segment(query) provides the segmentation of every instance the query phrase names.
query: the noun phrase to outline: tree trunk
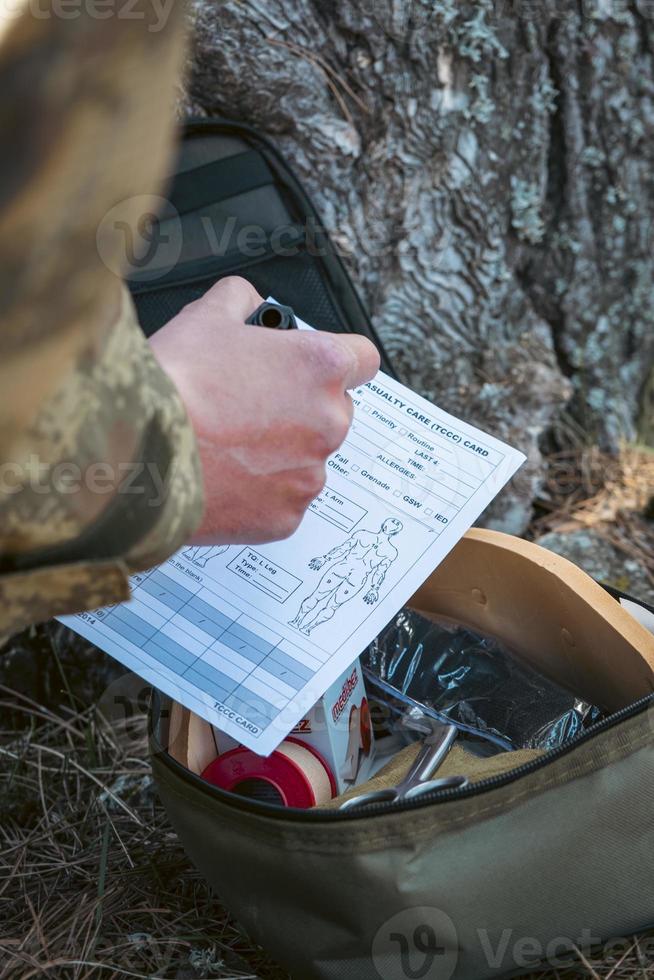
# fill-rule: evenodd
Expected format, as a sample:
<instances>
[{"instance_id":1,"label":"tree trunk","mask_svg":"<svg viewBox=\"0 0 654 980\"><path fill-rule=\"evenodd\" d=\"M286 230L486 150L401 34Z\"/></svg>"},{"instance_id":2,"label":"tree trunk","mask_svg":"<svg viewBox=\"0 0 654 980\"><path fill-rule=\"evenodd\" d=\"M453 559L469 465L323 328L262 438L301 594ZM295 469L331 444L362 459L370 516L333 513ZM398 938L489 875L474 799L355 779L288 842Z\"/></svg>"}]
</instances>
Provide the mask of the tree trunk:
<instances>
[{"instance_id":1,"label":"tree trunk","mask_svg":"<svg viewBox=\"0 0 654 980\"><path fill-rule=\"evenodd\" d=\"M272 137L305 182L345 257L403 380L442 407L492 431L528 452L529 462L486 519L488 524L520 533L526 525L544 473L539 449L553 428L615 448L622 438L633 439L654 357L651 226L654 143L654 4L649 0L497 0L331 0L195 0L196 25L188 83L190 108L247 121Z\"/></svg>"}]
</instances>

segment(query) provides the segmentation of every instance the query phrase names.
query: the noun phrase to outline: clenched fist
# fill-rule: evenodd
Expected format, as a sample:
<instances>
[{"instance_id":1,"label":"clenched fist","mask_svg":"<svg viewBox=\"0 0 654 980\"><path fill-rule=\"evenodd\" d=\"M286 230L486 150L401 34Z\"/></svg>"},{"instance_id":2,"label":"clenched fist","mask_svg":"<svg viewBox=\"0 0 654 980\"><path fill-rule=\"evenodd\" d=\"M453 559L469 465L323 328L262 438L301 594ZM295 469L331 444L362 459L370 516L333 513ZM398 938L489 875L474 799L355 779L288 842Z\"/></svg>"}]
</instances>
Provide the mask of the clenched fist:
<instances>
[{"instance_id":1,"label":"clenched fist","mask_svg":"<svg viewBox=\"0 0 654 980\"><path fill-rule=\"evenodd\" d=\"M203 521L194 539L198 543L259 543L285 538L295 531L307 508L325 484L325 461L344 441L352 419L353 406L347 391L372 378L379 368L379 354L365 337L303 331L277 331L245 324L245 320L264 300L244 279L233 277L220 281L200 299L188 305L151 339L153 351L181 394L196 433L202 465L206 503Z\"/></svg>"}]
</instances>

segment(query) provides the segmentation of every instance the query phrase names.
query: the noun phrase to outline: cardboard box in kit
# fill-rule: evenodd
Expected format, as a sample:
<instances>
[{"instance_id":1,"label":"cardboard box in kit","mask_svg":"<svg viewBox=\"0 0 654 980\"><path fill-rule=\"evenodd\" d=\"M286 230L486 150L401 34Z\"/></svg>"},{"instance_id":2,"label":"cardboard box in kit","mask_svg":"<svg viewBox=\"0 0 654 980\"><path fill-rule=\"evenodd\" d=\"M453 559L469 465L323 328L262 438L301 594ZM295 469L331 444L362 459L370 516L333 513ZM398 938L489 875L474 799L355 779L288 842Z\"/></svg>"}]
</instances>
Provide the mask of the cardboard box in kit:
<instances>
[{"instance_id":1,"label":"cardboard box in kit","mask_svg":"<svg viewBox=\"0 0 654 980\"><path fill-rule=\"evenodd\" d=\"M305 743L320 754L332 773L339 794L351 787L365 781L373 775L375 764L375 744L368 703L360 663L358 659L337 679L308 713L288 735L294 739ZM217 748L220 754L237 747L239 743L218 729L214 729Z\"/></svg>"}]
</instances>

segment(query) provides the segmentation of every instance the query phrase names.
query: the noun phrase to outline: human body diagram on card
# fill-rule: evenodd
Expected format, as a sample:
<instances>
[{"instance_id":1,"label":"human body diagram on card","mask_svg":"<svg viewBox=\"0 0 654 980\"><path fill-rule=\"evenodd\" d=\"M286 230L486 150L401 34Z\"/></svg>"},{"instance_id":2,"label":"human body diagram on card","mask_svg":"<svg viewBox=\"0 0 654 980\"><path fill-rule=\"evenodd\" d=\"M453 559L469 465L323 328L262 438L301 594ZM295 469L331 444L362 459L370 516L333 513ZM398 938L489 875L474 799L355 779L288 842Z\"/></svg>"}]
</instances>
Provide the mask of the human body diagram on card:
<instances>
[{"instance_id":1,"label":"human body diagram on card","mask_svg":"<svg viewBox=\"0 0 654 980\"><path fill-rule=\"evenodd\" d=\"M264 545L187 545L159 567L133 576L131 601L63 619L66 623L147 680L259 754L268 755L402 607L483 511L523 461L523 454L438 408L381 372L372 381L350 392L354 405L353 425L343 445L327 461L327 484L309 508L298 530L288 539Z\"/></svg>"},{"instance_id":2,"label":"human body diagram on card","mask_svg":"<svg viewBox=\"0 0 654 980\"><path fill-rule=\"evenodd\" d=\"M182 556L188 561L197 567L205 568L212 559L218 557L227 551L229 547L228 545L210 546L194 546L192 545L182 550Z\"/></svg>"},{"instance_id":3,"label":"human body diagram on card","mask_svg":"<svg viewBox=\"0 0 654 980\"><path fill-rule=\"evenodd\" d=\"M326 563L331 563L311 594L303 600L294 619L288 623L309 637L312 630L331 619L342 605L363 593L363 602L370 605L376 603L387 572L398 557L398 551L391 540L404 528L402 522L395 518L387 518L376 532L362 529L353 533L341 544L333 548L325 556L313 558L309 563L309 569L320 571Z\"/></svg>"}]
</instances>

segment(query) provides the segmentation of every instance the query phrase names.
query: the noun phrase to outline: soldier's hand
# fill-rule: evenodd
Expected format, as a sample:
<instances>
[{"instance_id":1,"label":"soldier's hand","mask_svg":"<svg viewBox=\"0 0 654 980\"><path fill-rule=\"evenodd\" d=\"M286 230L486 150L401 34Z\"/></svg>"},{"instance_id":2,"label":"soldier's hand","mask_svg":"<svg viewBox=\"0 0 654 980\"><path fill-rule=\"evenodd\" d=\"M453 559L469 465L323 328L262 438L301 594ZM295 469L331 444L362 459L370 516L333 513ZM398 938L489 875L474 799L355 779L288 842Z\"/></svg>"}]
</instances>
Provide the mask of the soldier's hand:
<instances>
[{"instance_id":1,"label":"soldier's hand","mask_svg":"<svg viewBox=\"0 0 654 980\"><path fill-rule=\"evenodd\" d=\"M200 299L188 305L151 339L152 348L163 368L174 381L186 405L197 438L203 470L206 505L203 521L193 540L208 543L255 543L285 538L296 530L308 506L324 486L326 458L342 444L351 423L353 406L347 391L372 378L379 368L379 354L365 337L303 331L278 331L244 324L245 320L264 300L244 279L232 277L220 281Z\"/></svg>"}]
</instances>

